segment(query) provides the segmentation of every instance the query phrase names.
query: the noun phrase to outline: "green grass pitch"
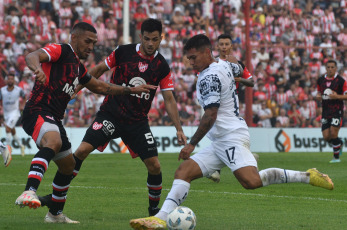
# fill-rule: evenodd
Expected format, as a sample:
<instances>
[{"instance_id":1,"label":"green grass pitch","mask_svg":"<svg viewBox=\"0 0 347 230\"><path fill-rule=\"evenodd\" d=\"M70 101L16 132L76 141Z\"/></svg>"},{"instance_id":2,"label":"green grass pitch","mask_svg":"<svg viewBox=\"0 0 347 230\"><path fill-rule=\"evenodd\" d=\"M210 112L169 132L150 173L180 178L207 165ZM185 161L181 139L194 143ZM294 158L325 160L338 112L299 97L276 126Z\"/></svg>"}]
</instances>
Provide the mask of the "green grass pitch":
<instances>
[{"instance_id":1,"label":"green grass pitch","mask_svg":"<svg viewBox=\"0 0 347 230\"><path fill-rule=\"evenodd\" d=\"M328 164L333 154L327 153L260 153L259 169L274 167L304 171L314 167L330 176L335 184L335 189L331 191L304 184L288 184L274 185L254 190L244 190L227 168L222 169L221 182L217 184L205 178L200 179L192 182L189 196L183 205L191 208L197 216L197 230L274 229L310 229L314 230L319 229L347 229L347 223L347 162L342 155L342 162L338 164ZM147 174L143 163L138 159L133 160L129 155L115 154L103 154L101 155L92 155L85 161L79 174L71 184L64 213L72 219L78 220L82 223L77 225L57 224L45 224L43 219L48 210L44 207L34 210L27 208L20 208L14 205L15 200L23 191L31 160L34 155L20 156L14 156L12 162L8 168L0 167L0 229L84 229L112 229L121 230L130 229L129 219L147 216L148 198L146 183ZM159 154L163 173L163 189L161 205L171 186L176 168L178 167L177 154ZM38 191L40 195L51 193L51 183L57 167L51 163Z\"/></svg>"}]
</instances>

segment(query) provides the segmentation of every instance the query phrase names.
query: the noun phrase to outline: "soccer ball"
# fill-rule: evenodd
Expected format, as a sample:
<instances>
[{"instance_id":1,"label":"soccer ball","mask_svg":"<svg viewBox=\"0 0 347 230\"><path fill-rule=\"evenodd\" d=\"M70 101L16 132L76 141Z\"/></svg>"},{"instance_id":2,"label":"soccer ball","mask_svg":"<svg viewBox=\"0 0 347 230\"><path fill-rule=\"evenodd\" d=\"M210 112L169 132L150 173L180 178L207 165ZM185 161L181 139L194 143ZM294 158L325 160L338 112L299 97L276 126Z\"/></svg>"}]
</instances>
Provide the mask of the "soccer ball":
<instances>
[{"instance_id":1,"label":"soccer ball","mask_svg":"<svg viewBox=\"0 0 347 230\"><path fill-rule=\"evenodd\" d=\"M196 217L194 213L190 208L182 206L179 206L176 208L168 214L167 221L167 228L170 230L194 230L196 226Z\"/></svg>"}]
</instances>

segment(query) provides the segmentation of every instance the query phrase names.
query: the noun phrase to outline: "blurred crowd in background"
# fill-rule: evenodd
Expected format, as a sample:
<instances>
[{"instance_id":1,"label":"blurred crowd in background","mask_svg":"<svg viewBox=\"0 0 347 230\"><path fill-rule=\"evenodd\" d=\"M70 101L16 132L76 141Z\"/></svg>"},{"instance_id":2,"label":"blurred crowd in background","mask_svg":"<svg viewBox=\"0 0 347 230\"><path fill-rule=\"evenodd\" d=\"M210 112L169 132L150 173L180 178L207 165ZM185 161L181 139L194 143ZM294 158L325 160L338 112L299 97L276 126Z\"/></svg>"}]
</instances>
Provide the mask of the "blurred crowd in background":
<instances>
[{"instance_id":1,"label":"blurred crowd in background","mask_svg":"<svg viewBox=\"0 0 347 230\"><path fill-rule=\"evenodd\" d=\"M143 20L150 17L160 19L164 25L163 38L159 50L171 67L175 89L175 93L182 125L187 126L197 125L203 112L195 98L196 73L192 70L183 54L183 47L186 40L199 33L207 33L213 44L213 54L218 57L217 38L220 34L231 34L234 54L239 60L245 61L245 49L252 49L251 66L246 66L251 71L255 84L253 91L253 127L320 127L321 111L320 102L315 100L317 78L325 73L324 63L329 59L337 60L339 74L347 80L347 0L314 1L310 0L251 0L250 23L251 48L245 45L245 33L244 0L211 0L210 12L206 14L206 3L201 0L130 0L130 35L132 44L139 42L140 27ZM15 74L19 86L23 88L28 98L35 80L25 61L25 55L50 43L68 43L70 29L76 22L83 21L94 25L98 33L98 42L93 53L84 63L88 69L102 61L119 45L123 44L123 0L1 0L0 5L0 87L5 86L8 74ZM71 127L84 127L90 125L104 97L82 89L76 99L70 102L67 109L64 124ZM173 125L167 115L161 94L159 89L149 113L150 125ZM244 92L245 88L241 86L239 93L241 117L245 115ZM109 81L112 71L109 71L100 78L105 81ZM345 119L343 126L347 126L347 119ZM20 104L23 108L25 100Z\"/></svg>"}]
</instances>

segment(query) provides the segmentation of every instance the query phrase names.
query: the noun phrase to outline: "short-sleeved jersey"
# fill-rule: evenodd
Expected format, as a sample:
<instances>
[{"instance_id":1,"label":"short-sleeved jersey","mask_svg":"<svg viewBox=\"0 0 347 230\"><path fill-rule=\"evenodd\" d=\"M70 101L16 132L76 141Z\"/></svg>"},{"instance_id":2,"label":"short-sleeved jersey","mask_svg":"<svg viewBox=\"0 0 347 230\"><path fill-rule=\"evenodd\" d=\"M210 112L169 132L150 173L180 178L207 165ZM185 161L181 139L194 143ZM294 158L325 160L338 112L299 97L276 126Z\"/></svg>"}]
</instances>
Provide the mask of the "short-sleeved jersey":
<instances>
[{"instance_id":1,"label":"short-sleeved jersey","mask_svg":"<svg viewBox=\"0 0 347 230\"><path fill-rule=\"evenodd\" d=\"M140 51L140 44L132 44L128 45L123 45L116 48L105 60L105 62L109 69L115 68L110 82L117 85L134 87L139 85L148 84L157 86L159 85L161 90L173 90L173 83L169 66L161 54L157 52L151 57L144 56ZM156 90L152 90L148 93L143 93L140 95L120 95L114 96L110 95L106 96L100 108L100 111L106 111L110 113L120 122L130 124L148 119L147 115L150 109L152 101L155 95Z\"/></svg>"},{"instance_id":2,"label":"short-sleeved jersey","mask_svg":"<svg viewBox=\"0 0 347 230\"><path fill-rule=\"evenodd\" d=\"M1 88L0 95L0 100L2 100L2 103L4 114L7 114L16 111L19 113L19 102L20 98L25 98L25 94L23 90L19 87L15 85L12 91L8 91L8 86L5 86Z\"/></svg>"},{"instance_id":3,"label":"short-sleeved jersey","mask_svg":"<svg viewBox=\"0 0 347 230\"><path fill-rule=\"evenodd\" d=\"M220 140L229 140L234 135L241 132L248 134L248 128L244 120L239 117L239 104L234 76L237 76L240 72L239 65L225 61L219 59L218 63L214 62L206 69L199 74L197 84L197 97L200 105L205 109L212 107L219 107L218 109L217 118L213 126L208 133L207 136L211 141Z\"/></svg>"},{"instance_id":4,"label":"short-sleeved jersey","mask_svg":"<svg viewBox=\"0 0 347 230\"><path fill-rule=\"evenodd\" d=\"M242 78L247 79L251 79L253 76L252 75L247 68L248 67L245 67L244 63L240 61L237 62L242 66L243 70L243 73ZM237 91L239 87L239 82L236 82L236 85ZM216 60L222 60L226 61L226 60L219 58L221 57L216 57ZM238 91L236 92L238 93Z\"/></svg>"},{"instance_id":5,"label":"short-sleeved jersey","mask_svg":"<svg viewBox=\"0 0 347 230\"><path fill-rule=\"evenodd\" d=\"M36 81L25 109L27 109L31 112L38 111L43 111L50 112L56 119L60 120L63 118L66 107L72 96L76 87L79 83L83 85L89 82L91 78L85 67L80 61L78 57L75 53L70 44L51 44L41 49L43 49L49 57L49 61L41 64L43 70L46 76L46 80L45 84L41 84Z\"/></svg>"},{"instance_id":6,"label":"short-sleeved jersey","mask_svg":"<svg viewBox=\"0 0 347 230\"><path fill-rule=\"evenodd\" d=\"M318 78L317 83L317 88L318 92L320 92L322 96L322 118L333 118L342 117L343 115L343 100L332 100L328 99L328 95L330 90L334 91L338 94L343 94L347 93L347 82L339 75L337 73L333 79L327 79L325 75Z\"/></svg>"}]
</instances>

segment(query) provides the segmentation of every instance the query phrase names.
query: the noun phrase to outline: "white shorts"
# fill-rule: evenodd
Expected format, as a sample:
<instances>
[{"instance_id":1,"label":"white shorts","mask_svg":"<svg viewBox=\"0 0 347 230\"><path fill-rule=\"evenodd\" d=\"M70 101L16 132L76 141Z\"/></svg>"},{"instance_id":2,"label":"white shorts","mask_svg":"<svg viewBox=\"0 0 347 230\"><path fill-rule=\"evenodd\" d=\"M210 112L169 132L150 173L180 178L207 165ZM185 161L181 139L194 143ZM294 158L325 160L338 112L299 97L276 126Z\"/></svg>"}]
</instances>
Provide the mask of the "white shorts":
<instances>
[{"instance_id":1,"label":"white shorts","mask_svg":"<svg viewBox=\"0 0 347 230\"><path fill-rule=\"evenodd\" d=\"M20 117L20 113L17 111L13 111L13 112L6 114L4 114L4 117L5 125L10 128L13 129L17 123Z\"/></svg>"},{"instance_id":2,"label":"white shorts","mask_svg":"<svg viewBox=\"0 0 347 230\"><path fill-rule=\"evenodd\" d=\"M250 146L249 137L243 136L244 137L237 140L229 141L214 141L208 146L192 156L191 157L199 166L204 176L209 176L216 171L226 166L230 168L232 172L236 171L237 169L242 168L248 166L252 166L257 167L257 162L250 150L249 147Z\"/></svg>"}]
</instances>

